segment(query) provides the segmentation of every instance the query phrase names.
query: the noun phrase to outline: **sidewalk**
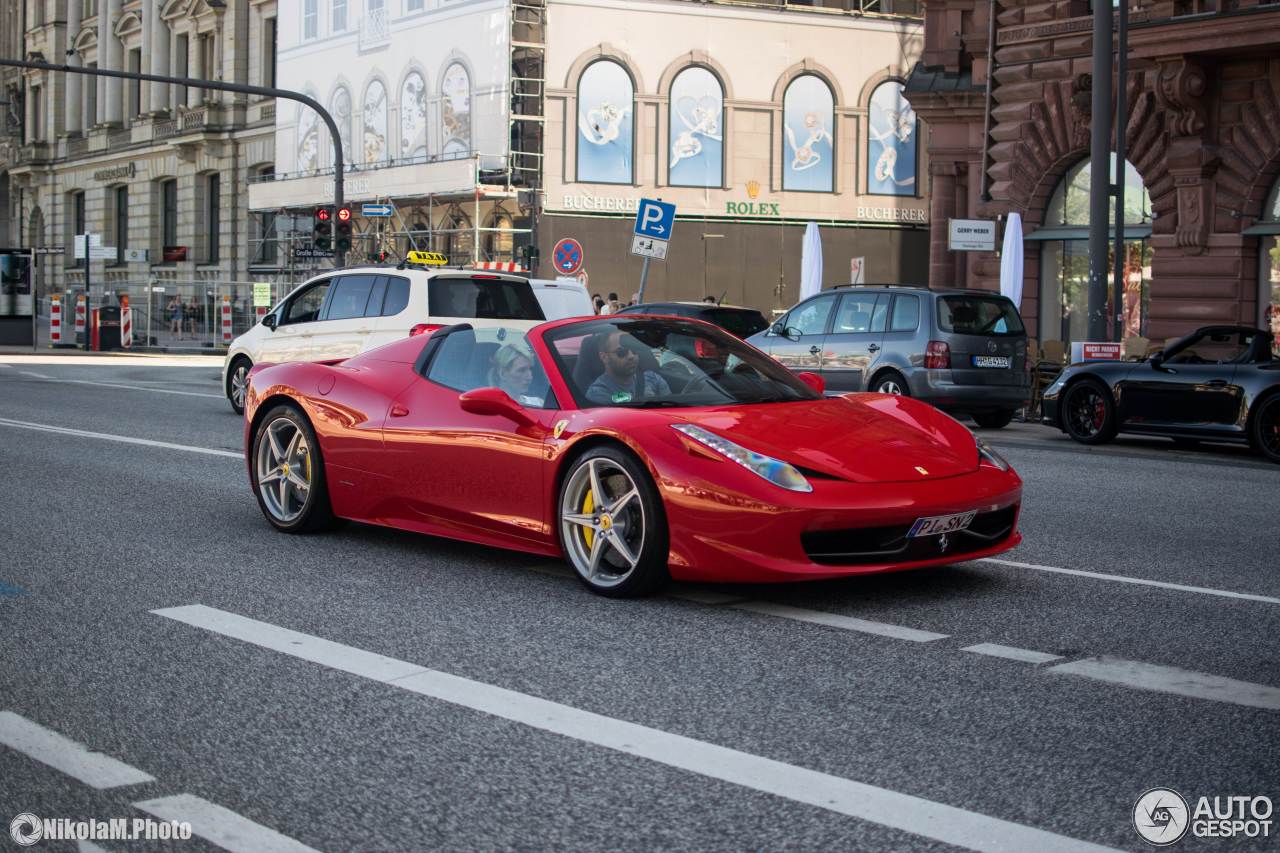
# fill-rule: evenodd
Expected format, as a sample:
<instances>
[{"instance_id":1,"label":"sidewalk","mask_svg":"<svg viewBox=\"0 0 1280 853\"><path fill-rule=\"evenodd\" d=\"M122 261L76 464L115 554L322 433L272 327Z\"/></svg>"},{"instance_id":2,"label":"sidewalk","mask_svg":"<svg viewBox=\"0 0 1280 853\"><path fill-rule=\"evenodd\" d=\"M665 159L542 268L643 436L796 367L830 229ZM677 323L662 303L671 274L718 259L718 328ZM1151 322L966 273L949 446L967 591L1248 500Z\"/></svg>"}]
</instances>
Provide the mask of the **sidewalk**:
<instances>
[{"instance_id":1,"label":"sidewalk","mask_svg":"<svg viewBox=\"0 0 1280 853\"><path fill-rule=\"evenodd\" d=\"M120 351L95 352L72 348L55 348L43 347L37 350L20 346L0 346L0 361L57 364L124 364L133 363L157 366L172 365L199 366L213 365L222 366L226 355L166 350L151 350L144 352Z\"/></svg>"}]
</instances>

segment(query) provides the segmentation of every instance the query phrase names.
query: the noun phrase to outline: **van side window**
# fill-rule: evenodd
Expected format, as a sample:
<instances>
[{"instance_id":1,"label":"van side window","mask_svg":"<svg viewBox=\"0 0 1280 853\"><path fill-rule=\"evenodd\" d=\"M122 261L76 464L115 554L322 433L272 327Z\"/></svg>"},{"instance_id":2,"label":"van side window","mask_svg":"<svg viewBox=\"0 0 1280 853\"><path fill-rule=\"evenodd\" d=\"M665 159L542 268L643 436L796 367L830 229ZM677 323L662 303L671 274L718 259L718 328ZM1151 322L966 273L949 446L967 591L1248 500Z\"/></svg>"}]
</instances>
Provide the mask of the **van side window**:
<instances>
[{"instance_id":1,"label":"van side window","mask_svg":"<svg viewBox=\"0 0 1280 853\"><path fill-rule=\"evenodd\" d=\"M290 299L288 306L285 310L282 324L312 322L319 319L321 309L324 304L331 282L327 279L311 285Z\"/></svg>"},{"instance_id":2,"label":"van side window","mask_svg":"<svg viewBox=\"0 0 1280 853\"><path fill-rule=\"evenodd\" d=\"M338 320L360 318L365 315L365 308L377 276L369 274L356 274L352 275L344 275L336 279L324 320Z\"/></svg>"},{"instance_id":3,"label":"van side window","mask_svg":"<svg viewBox=\"0 0 1280 853\"><path fill-rule=\"evenodd\" d=\"M376 276L375 280L364 309L363 317L376 317L381 316L387 281L387 276Z\"/></svg>"},{"instance_id":4,"label":"van side window","mask_svg":"<svg viewBox=\"0 0 1280 853\"><path fill-rule=\"evenodd\" d=\"M387 276L386 292L381 311L381 316L393 316L399 314L407 307L410 293L410 284L408 279L397 276Z\"/></svg>"},{"instance_id":5,"label":"van side window","mask_svg":"<svg viewBox=\"0 0 1280 853\"><path fill-rule=\"evenodd\" d=\"M897 332L911 332L916 330L919 324L920 306L919 296L900 294L895 297L890 327L890 331Z\"/></svg>"}]
</instances>

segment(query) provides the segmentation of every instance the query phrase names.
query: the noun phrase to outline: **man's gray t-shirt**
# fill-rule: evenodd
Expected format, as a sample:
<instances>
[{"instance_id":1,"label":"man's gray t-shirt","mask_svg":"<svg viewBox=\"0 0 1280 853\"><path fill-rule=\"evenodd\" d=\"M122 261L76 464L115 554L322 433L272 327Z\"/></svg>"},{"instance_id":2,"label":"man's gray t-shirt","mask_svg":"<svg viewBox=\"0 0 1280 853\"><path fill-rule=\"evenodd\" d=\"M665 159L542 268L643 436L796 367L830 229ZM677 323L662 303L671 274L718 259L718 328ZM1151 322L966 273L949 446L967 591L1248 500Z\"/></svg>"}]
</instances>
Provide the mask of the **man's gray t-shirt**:
<instances>
[{"instance_id":1,"label":"man's gray t-shirt","mask_svg":"<svg viewBox=\"0 0 1280 853\"><path fill-rule=\"evenodd\" d=\"M586 392L587 398L592 402L603 405L619 402L628 402L639 399L653 399L668 396L671 392L670 387L660 375L651 371L638 371L636 376L628 383L619 383L606 371L592 383ZM638 393L641 374L644 382L644 392L643 397Z\"/></svg>"}]
</instances>

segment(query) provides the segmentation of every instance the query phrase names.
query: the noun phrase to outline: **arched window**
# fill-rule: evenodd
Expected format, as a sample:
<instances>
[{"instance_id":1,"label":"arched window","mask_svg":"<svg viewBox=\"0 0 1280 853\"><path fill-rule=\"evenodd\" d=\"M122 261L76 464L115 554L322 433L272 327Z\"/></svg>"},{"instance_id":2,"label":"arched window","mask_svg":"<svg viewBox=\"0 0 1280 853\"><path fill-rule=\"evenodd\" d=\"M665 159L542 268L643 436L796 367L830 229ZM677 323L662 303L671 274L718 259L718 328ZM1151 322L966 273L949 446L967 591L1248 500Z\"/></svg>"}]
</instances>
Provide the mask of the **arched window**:
<instances>
[{"instance_id":1,"label":"arched window","mask_svg":"<svg viewBox=\"0 0 1280 853\"><path fill-rule=\"evenodd\" d=\"M471 85L468 70L460 63L455 62L448 67L443 76L441 86L441 116L443 137L442 150L443 155L469 154L472 149L471 120Z\"/></svg>"},{"instance_id":2,"label":"arched window","mask_svg":"<svg viewBox=\"0 0 1280 853\"><path fill-rule=\"evenodd\" d=\"M492 230L486 232L484 238L484 248L485 260L508 262L514 261L514 235L512 231L514 224L513 217L504 211L499 210L493 214L487 227Z\"/></svg>"},{"instance_id":3,"label":"arched window","mask_svg":"<svg viewBox=\"0 0 1280 853\"><path fill-rule=\"evenodd\" d=\"M1258 222L1246 232L1261 235L1259 295L1259 315L1261 327L1272 332L1276 342L1277 352L1280 352L1280 180L1277 180L1270 193Z\"/></svg>"},{"instance_id":4,"label":"arched window","mask_svg":"<svg viewBox=\"0 0 1280 853\"><path fill-rule=\"evenodd\" d=\"M917 190L917 120L913 109L903 96L904 85L896 81L886 81L874 90L870 99L867 123L867 188L869 194L900 196L916 196Z\"/></svg>"},{"instance_id":5,"label":"arched window","mask_svg":"<svg viewBox=\"0 0 1280 853\"><path fill-rule=\"evenodd\" d=\"M427 154L426 135L427 131L426 104L426 86L423 77L416 71L407 76L402 85L400 96L400 157L405 158L425 158Z\"/></svg>"},{"instance_id":6,"label":"arched window","mask_svg":"<svg viewBox=\"0 0 1280 853\"><path fill-rule=\"evenodd\" d=\"M600 60L589 65L579 78L577 99L578 119L577 158L577 182L628 184L633 182L633 113L634 83L623 65L609 60Z\"/></svg>"},{"instance_id":7,"label":"arched window","mask_svg":"<svg viewBox=\"0 0 1280 853\"><path fill-rule=\"evenodd\" d=\"M675 186L718 187L723 186L723 139L724 95L720 80L707 68L695 66L681 71L672 82L669 101L669 138L668 183Z\"/></svg>"},{"instance_id":8,"label":"arched window","mask_svg":"<svg viewBox=\"0 0 1280 853\"><path fill-rule=\"evenodd\" d=\"M804 74L794 79L787 87L783 100L784 143L782 169L784 190L830 192L834 191L834 99L832 91L825 81L813 74Z\"/></svg>"},{"instance_id":9,"label":"arched window","mask_svg":"<svg viewBox=\"0 0 1280 853\"><path fill-rule=\"evenodd\" d=\"M297 151L296 170L301 171L312 171L319 168L320 122L317 113L308 106L299 105L299 118L297 126Z\"/></svg>"},{"instance_id":10,"label":"arched window","mask_svg":"<svg viewBox=\"0 0 1280 853\"><path fill-rule=\"evenodd\" d=\"M341 141L344 161L348 164L355 162L355 153L352 147L351 131L352 113L350 94L345 87L340 87L332 94L329 111L337 127ZM332 161L332 152L327 155L327 160Z\"/></svg>"},{"instance_id":11,"label":"arched window","mask_svg":"<svg viewBox=\"0 0 1280 853\"><path fill-rule=\"evenodd\" d=\"M372 164L385 161L388 155L387 138L387 106L386 91L382 83L375 80L366 90L362 108L363 136L363 162Z\"/></svg>"},{"instance_id":12,"label":"arched window","mask_svg":"<svg viewBox=\"0 0 1280 853\"><path fill-rule=\"evenodd\" d=\"M1088 251L1090 162L1085 160L1070 168L1050 198L1043 226L1026 238L1041 243L1041 268L1039 334L1041 340L1060 340L1065 344L1087 340L1089 261ZM1150 197L1136 169L1126 161L1124 172L1125 190L1124 295L1123 302L1124 338L1145 337L1152 261ZM1108 272L1108 317L1114 316L1111 294L1112 273ZM1108 269L1114 269L1113 249L1110 242ZM1114 205L1109 219L1114 224ZM1114 181L1114 156L1111 175Z\"/></svg>"}]
</instances>

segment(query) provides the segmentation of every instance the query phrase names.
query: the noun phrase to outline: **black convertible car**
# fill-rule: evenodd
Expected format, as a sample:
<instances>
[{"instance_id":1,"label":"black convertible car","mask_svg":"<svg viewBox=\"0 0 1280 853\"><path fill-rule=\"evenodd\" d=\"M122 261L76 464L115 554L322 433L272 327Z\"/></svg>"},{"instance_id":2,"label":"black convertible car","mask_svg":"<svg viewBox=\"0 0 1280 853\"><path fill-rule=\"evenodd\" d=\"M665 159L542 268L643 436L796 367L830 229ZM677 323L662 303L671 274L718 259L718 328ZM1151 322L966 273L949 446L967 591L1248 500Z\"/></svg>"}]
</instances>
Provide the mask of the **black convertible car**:
<instances>
[{"instance_id":1,"label":"black convertible car","mask_svg":"<svg viewBox=\"0 0 1280 853\"><path fill-rule=\"evenodd\" d=\"M1140 362L1105 361L1077 363L1065 369L1043 395L1043 420L1084 444L1108 442L1119 432L1166 436L1181 442L1204 440L1247 442L1268 459L1280 464L1280 358L1275 354L1272 334L1249 326L1205 326Z\"/></svg>"}]
</instances>

